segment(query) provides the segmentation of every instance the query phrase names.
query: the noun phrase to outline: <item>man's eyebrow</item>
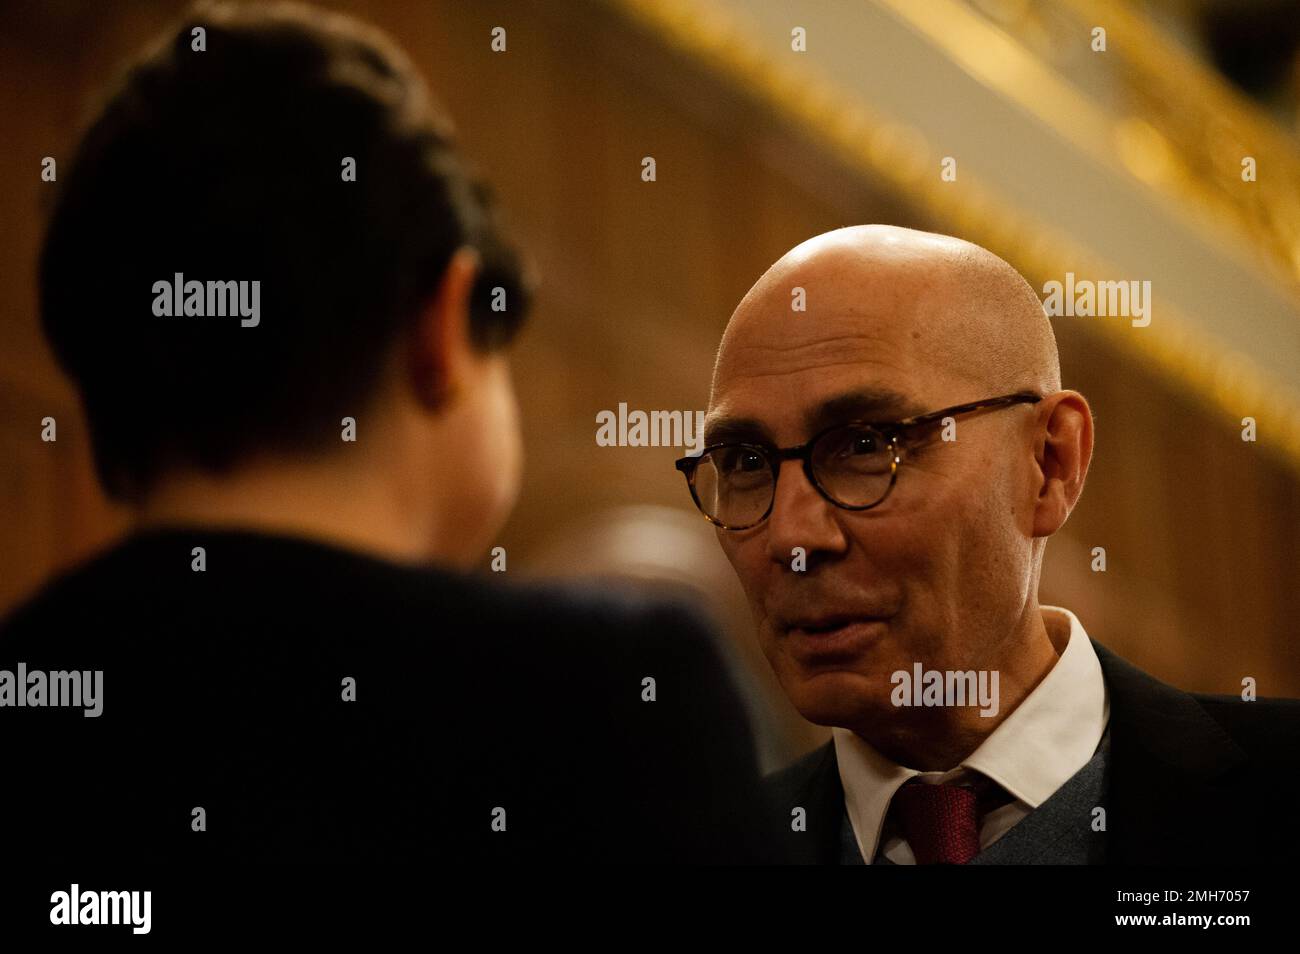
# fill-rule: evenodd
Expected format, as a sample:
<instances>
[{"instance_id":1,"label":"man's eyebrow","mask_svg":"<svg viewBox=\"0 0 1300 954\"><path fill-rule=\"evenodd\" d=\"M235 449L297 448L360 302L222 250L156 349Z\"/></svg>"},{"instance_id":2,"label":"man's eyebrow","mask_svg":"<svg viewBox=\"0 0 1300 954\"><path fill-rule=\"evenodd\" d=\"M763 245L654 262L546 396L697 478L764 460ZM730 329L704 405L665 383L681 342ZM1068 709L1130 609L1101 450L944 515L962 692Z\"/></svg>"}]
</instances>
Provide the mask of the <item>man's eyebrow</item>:
<instances>
[{"instance_id":1,"label":"man's eyebrow","mask_svg":"<svg viewBox=\"0 0 1300 954\"><path fill-rule=\"evenodd\" d=\"M836 396L824 401L804 414L805 425L810 435L827 427L853 420L859 420L883 422L899 420L920 414L925 410L915 400L901 393L887 389L872 388L857 390Z\"/></svg>"},{"instance_id":2,"label":"man's eyebrow","mask_svg":"<svg viewBox=\"0 0 1300 954\"><path fill-rule=\"evenodd\" d=\"M762 422L751 418L734 418L725 416L706 421L705 427L704 444L708 446L726 443L772 443L770 432Z\"/></svg>"},{"instance_id":3,"label":"man's eyebrow","mask_svg":"<svg viewBox=\"0 0 1300 954\"><path fill-rule=\"evenodd\" d=\"M923 413L924 409L914 399L895 391L878 388L856 390L839 395L822 402L805 413L805 426L808 437L829 426L853 420L893 421ZM720 416L706 421L704 444L710 446L725 443L774 443L768 426L756 419Z\"/></svg>"}]
</instances>

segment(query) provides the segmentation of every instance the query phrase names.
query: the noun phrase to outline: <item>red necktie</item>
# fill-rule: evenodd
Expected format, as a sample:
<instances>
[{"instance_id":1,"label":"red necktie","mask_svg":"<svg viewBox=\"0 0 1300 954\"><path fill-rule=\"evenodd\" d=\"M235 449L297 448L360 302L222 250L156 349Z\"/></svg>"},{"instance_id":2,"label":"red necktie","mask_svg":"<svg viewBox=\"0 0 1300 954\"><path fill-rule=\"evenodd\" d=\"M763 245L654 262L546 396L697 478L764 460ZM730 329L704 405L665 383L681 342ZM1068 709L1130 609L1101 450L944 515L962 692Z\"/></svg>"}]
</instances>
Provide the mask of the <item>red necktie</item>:
<instances>
[{"instance_id":1,"label":"red necktie","mask_svg":"<svg viewBox=\"0 0 1300 954\"><path fill-rule=\"evenodd\" d=\"M914 854L917 864L964 864L977 855L980 849L978 825L978 795L971 788L948 784L927 784L913 778L896 792L892 803L906 839Z\"/></svg>"}]
</instances>

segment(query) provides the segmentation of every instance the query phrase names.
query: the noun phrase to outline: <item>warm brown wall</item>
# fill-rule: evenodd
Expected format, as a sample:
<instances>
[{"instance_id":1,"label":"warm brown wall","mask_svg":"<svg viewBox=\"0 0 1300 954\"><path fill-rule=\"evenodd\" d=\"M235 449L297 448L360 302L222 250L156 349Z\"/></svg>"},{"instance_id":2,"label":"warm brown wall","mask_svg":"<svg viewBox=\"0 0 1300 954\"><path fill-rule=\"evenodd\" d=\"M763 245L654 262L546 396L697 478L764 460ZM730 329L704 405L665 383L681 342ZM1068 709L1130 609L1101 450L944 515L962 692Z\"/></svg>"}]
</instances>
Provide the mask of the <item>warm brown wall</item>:
<instances>
[{"instance_id":1,"label":"warm brown wall","mask_svg":"<svg viewBox=\"0 0 1300 954\"><path fill-rule=\"evenodd\" d=\"M540 308L518 351L517 374L527 436L528 471L520 506L502 539L521 570L574 522L608 507L645 501L690 510L668 449L601 449L594 444L595 413L624 401L639 408L703 408L716 340L735 301L770 262L798 241L838 225L877 220L944 229L808 149L791 132L596 6L448 2L342 4L391 31L416 59L456 118L468 151L492 178L544 277ZM1215 420L1079 324L1058 321L1067 384L1085 391L1097 411L1097 454L1083 502L1049 553L1042 594L1076 608L1093 634L1151 671L1189 688L1237 693L1242 675L1256 676L1264 694L1300 695L1293 594L1300 580L1300 487L1295 474L1238 438L1234 421ZM53 368L37 331L32 278L40 236L41 156L67 157L74 122L92 92L120 58L183 6L175 3L55 3L0 13L0 111L7 131L0 155L0 343L0 524L0 612L50 572L110 538L123 524L94 491L72 394ZM47 413L60 419L58 445L39 442L39 419ZM1106 546L1110 567L1106 575L1088 572L1090 547ZM509 53L489 52L489 29L500 24L509 30ZM660 181L641 183L639 160L656 156Z\"/></svg>"}]
</instances>

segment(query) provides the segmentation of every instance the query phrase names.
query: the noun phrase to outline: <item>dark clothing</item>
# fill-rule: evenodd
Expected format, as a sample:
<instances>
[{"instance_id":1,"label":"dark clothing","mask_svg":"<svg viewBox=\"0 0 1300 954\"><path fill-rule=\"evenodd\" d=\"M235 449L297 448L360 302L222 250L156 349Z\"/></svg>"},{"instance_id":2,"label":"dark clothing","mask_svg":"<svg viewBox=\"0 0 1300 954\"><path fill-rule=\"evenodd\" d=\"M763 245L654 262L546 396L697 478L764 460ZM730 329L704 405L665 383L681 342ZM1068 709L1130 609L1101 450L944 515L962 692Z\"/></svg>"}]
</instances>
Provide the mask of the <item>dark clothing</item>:
<instances>
[{"instance_id":1,"label":"dark clothing","mask_svg":"<svg viewBox=\"0 0 1300 954\"><path fill-rule=\"evenodd\" d=\"M355 859L745 862L759 857L751 837L762 816L748 723L707 629L681 608L627 596L515 585L394 564L323 544L247 532L178 529L145 533L51 584L0 626L0 670L102 671L102 716L86 719L81 708L0 708L6 779L0 791L8 849L24 845L42 858L93 858L117 850L132 859ZM205 548L206 570L192 570L193 547ZM655 701L643 701L645 679L654 679ZM355 680L355 701L345 701L345 680ZM206 830L197 832L195 808L203 808Z\"/></svg>"},{"instance_id":2,"label":"dark clothing","mask_svg":"<svg viewBox=\"0 0 1300 954\"><path fill-rule=\"evenodd\" d=\"M1300 847L1300 823L1293 804L1300 779L1300 701L1281 699L1247 702L1235 697L1184 692L1152 678L1093 640L1109 693L1108 748L1072 781L1080 785L1097 783L1097 803L1105 808L1106 831L1100 840L1060 826L1088 826L1092 815L1082 804L1047 820L1035 817L1054 800L1050 800L985 849L983 863L1008 863L1000 857L1059 863L1086 858L1111 864L1255 864L1288 862ZM844 798L834 746L829 743L767 779L774 817L768 828L778 832L792 859L808 864L837 864L844 860ZM807 810L806 832L792 832L789 813L796 806ZM1049 845L1055 841L1074 846L1067 852L1054 852ZM1032 833L1040 833L1036 845L1026 842Z\"/></svg>"}]
</instances>

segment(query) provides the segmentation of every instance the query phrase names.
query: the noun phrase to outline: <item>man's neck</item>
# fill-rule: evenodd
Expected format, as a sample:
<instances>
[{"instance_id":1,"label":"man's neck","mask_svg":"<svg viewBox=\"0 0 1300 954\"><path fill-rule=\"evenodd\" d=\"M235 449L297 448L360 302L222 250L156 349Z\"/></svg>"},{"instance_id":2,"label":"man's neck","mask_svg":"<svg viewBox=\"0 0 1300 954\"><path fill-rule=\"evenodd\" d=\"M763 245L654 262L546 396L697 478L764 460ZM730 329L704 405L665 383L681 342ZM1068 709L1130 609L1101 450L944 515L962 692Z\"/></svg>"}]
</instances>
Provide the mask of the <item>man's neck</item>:
<instances>
[{"instance_id":1,"label":"man's neck","mask_svg":"<svg viewBox=\"0 0 1300 954\"><path fill-rule=\"evenodd\" d=\"M245 529L315 539L396 562L417 563L437 559L433 521L413 519L409 508L403 507L398 492L381 477L319 462L277 463L244 466L236 475L217 477L194 471L175 472L162 481L136 513L141 528L192 525L229 529Z\"/></svg>"},{"instance_id":2,"label":"man's neck","mask_svg":"<svg viewBox=\"0 0 1300 954\"><path fill-rule=\"evenodd\" d=\"M1036 600L1019 630L1024 634L1004 644L998 669L998 712L992 716L982 716L978 706L895 709L883 733L879 723L854 731L884 756L901 765L923 771L947 771L960 765L1020 705L1055 666L1068 641L1068 632L1049 631Z\"/></svg>"}]
</instances>

